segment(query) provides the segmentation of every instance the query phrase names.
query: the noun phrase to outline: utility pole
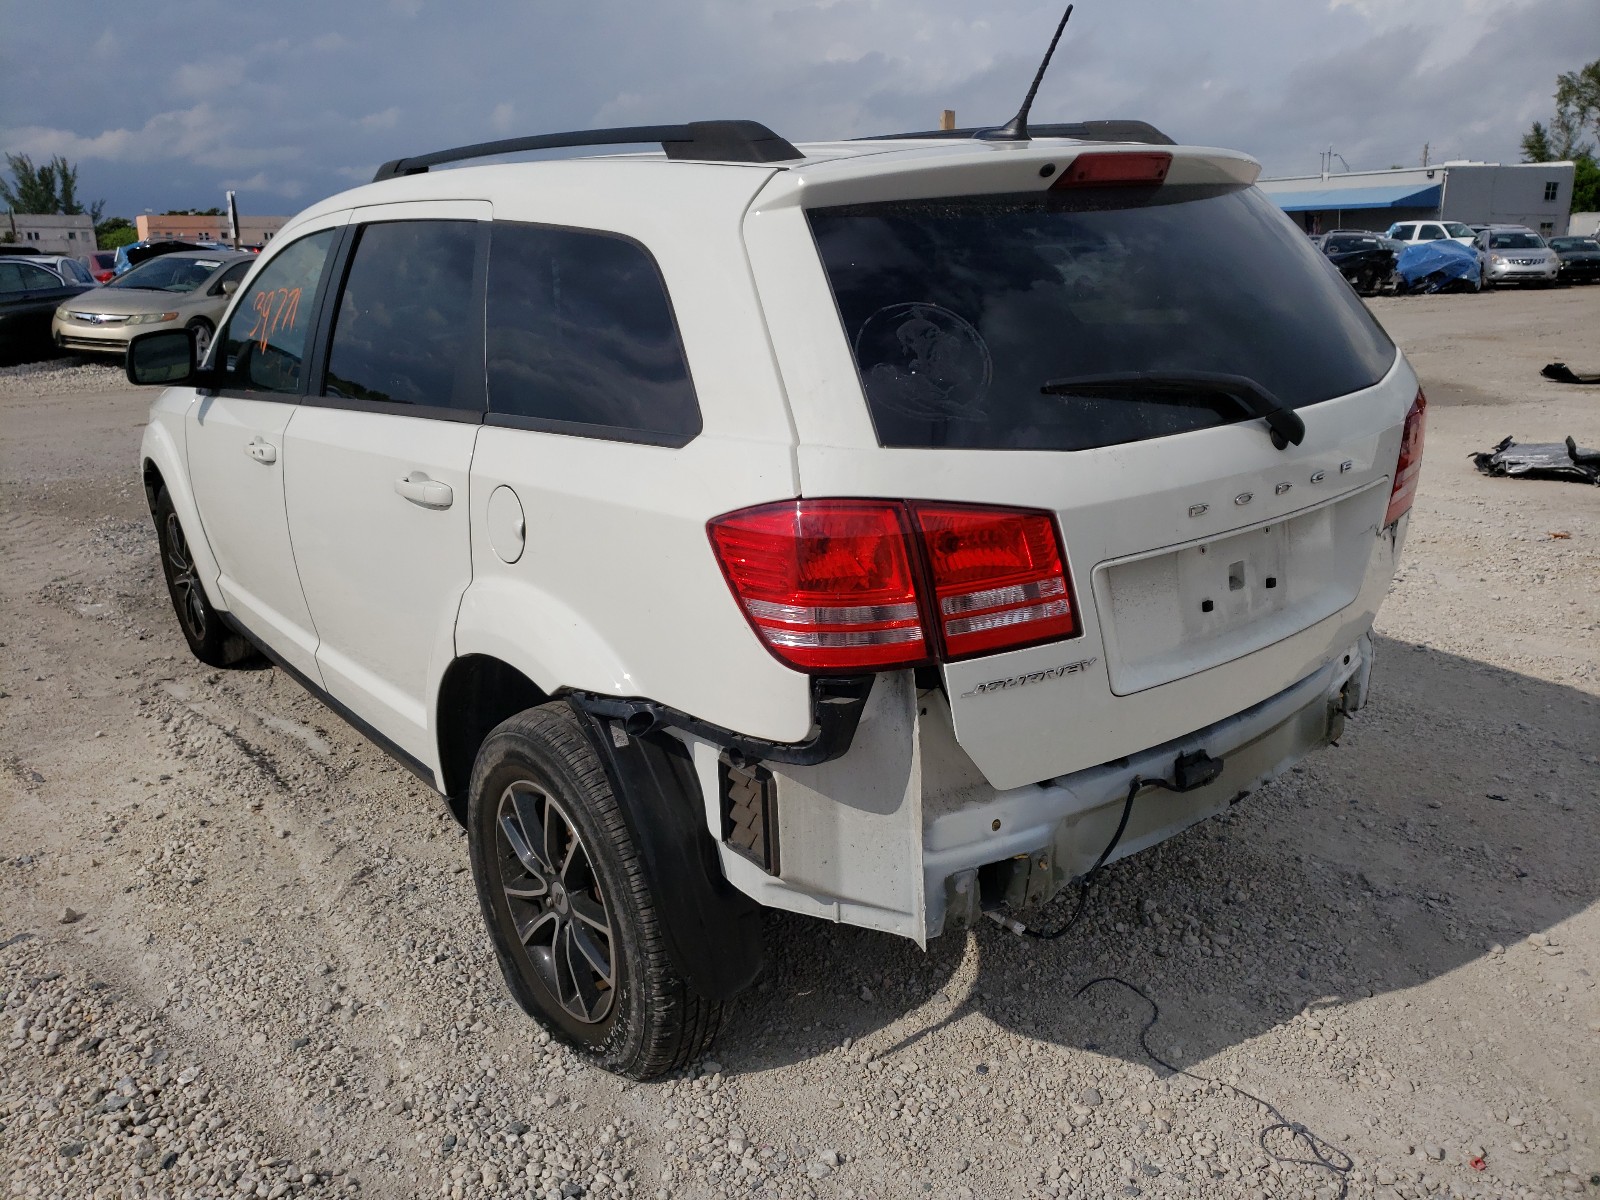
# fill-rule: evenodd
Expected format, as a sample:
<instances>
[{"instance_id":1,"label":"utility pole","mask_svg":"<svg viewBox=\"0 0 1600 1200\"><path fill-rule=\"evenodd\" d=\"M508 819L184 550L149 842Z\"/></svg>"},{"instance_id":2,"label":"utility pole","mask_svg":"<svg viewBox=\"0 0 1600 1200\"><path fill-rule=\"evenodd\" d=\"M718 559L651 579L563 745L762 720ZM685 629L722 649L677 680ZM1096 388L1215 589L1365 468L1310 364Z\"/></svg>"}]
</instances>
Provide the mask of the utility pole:
<instances>
[{"instance_id":1,"label":"utility pole","mask_svg":"<svg viewBox=\"0 0 1600 1200\"><path fill-rule=\"evenodd\" d=\"M1430 144L1425 143L1422 155L1422 165L1425 169L1429 164L1429 158Z\"/></svg>"},{"instance_id":2,"label":"utility pole","mask_svg":"<svg viewBox=\"0 0 1600 1200\"><path fill-rule=\"evenodd\" d=\"M950 109L943 109L941 115L939 128L942 130L954 130L956 127L955 119L956 115L954 110Z\"/></svg>"}]
</instances>

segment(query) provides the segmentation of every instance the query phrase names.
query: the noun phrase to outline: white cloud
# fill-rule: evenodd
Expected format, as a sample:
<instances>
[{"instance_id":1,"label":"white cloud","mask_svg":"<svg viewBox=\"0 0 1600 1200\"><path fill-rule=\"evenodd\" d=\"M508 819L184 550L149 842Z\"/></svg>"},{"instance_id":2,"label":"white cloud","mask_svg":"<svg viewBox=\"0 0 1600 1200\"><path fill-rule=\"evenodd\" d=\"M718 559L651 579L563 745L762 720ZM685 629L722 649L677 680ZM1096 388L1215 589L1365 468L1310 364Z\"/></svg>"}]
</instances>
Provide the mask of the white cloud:
<instances>
[{"instance_id":1,"label":"white cloud","mask_svg":"<svg viewBox=\"0 0 1600 1200\"><path fill-rule=\"evenodd\" d=\"M32 126L0 130L0 142L17 148L13 152L44 156L60 154L71 160L106 160L123 164L178 159L223 169L247 169L292 159L296 152L283 146L252 146L245 144L241 124L234 116L220 112L207 102L189 108L154 114L137 130L121 128L84 136L72 130L41 126Z\"/></svg>"},{"instance_id":2,"label":"white cloud","mask_svg":"<svg viewBox=\"0 0 1600 1200\"><path fill-rule=\"evenodd\" d=\"M497 132L505 134L511 133L515 119L515 106L510 102L502 102L497 104L490 115L489 122L491 127Z\"/></svg>"},{"instance_id":3,"label":"white cloud","mask_svg":"<svg viewBox=\"0 0 1600 1200\"><path fill-rule=\"evenodd\" d=\"M396 127L401 110L396 106L392 106L383 110L369 114L358 119L358 124L364 128L371 130L388 130Z\"/></svg>"}]
</instances>

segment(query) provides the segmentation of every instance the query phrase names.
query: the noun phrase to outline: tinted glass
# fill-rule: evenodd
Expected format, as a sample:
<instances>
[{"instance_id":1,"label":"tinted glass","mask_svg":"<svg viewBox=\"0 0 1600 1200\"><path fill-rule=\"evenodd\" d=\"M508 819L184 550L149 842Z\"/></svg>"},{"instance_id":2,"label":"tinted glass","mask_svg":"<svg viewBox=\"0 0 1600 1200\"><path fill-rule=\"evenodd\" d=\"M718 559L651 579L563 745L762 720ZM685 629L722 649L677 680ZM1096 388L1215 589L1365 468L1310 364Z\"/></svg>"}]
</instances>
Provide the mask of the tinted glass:
<instances>
[{"instance_id":1,"label":"tinted glass","mask_svg":"<svg viewBox=\"0 0 1600 1200\"><path fill-rule=\"evenodd\" d=\"M811 211L810 220L880 440L886 446L1079 449L1136 441L1249 418L1224 396L1041 394L1046 382L1102 374L1201 371L1245 375L1297 408L1373 385L1394 363L1395 348L1331 264L1264 195L1252 189L1169 186L1147 191L1112 189L885 203Z\"/></svg>"},{"instance_id":2,"label":"tinted glass","mask_svg":"<svg viewBox=\"0 0 1600 1200\"><path fill-rule=\"evenodd\" d=\"M678 445L700 432L701 418L665 284L652 258L638 243L605 234L496 222L492 237L488 288L487 361L490 412L544 422L559 431L606 436L612 432Z\"/></svg>"},{"instance_id":3,"label":"tinted glass","mask_svg":"<svg viewBox=\"0 0 1600 1200\"><path fill-rule=\"evenodd\" d=\"M1494 249L1535 249L1544 247L1544 242L1538 235L1531 233L1513 233L1496 233L1490 235L1490 247Z\"/></svg>"},{"instance_id":4,"label":"tinted glass","mask_svg":"<svg viewBox=\"0 0 1600 1200\"><path fill-rule=\"evenodd\" d=\"M289 245L274 257L238 296L224 334L217 342L222 346L221 364L227 375L227 386L257 391L298 394L305 390L304 365L319 283L337 231L330 229L311 234Z\"/></svg>"},{"instance_id":5,"label":"tinted glass","mask_svg":"<svg viewBox=\"0 0 1600 1200\"><path fill-rule=\"evenodd\" d=\"M19 263L15 265L21 274L22 287L27 290L58 290L64 286L62 279L47 269L35 264Z\"/></svg>"},{"instance_id":6,"label":"tinted glass","mask_svg":"<svg viewBox=\"0 0 1600 1200\"><path fill-rule=\"evenodd\" d=\"M409 221L373 224L362 229L340 296L332 337L324 392L330 396L422 406L482 410L482 313L474 314L474 273L480 224L472 221Z\"/></svg>"},{"instance_id":7,"label":"tinted glass","mask_svg":"<svg viewBox=\"0 0 1600 1200\"><path fill-rule=\"evenodd\" d=\"M240 282L248 272L253 263L245 260L236 264L220 274L214 283L213 288L225 282Z\"/></svg>"},{"instance_id":8,"label":"tinted glass","mask_svg":"<svg viewBox=\"0 0 1600 1200\"><path fill-rule=\"evenodd\" d=\"M26 290L23 273L16 263L8 261L0 261L0 293L19 293Z\"/></svg>"}]
</instances>

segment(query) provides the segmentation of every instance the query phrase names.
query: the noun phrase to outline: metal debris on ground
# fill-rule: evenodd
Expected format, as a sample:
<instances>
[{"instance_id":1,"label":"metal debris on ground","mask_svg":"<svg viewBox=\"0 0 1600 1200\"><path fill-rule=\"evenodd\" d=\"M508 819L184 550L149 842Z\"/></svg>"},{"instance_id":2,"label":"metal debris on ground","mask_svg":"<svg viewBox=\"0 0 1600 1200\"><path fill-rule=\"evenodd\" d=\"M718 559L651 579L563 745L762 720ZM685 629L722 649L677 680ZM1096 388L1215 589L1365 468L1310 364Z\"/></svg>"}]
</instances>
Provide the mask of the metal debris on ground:
<instances>
[{"instance_id":1,"label":"metal debris on ground","mask_svg":"<svg viewBox=\"0 0 1600 1200\"><path fill-rule=\"evenodd\" d=\"M1557 361L1546 364L1539 373L1544 377L1559 382L1586 385L1600 385L1600 374L1577 374L1563 362Z\"/></svg>"},{"instance_id":2,"label":"metal debris on ground","mask_svg":"<svg viewBox=\"0 0 1600 1200\"><path fill-rule=\"evenodd\" d=\"M1478 470L1487 475L1572 481L1600 485L1600 451L1578 448L1570 435L1561 443L1516 443L1509 435L1490 451L1476 453L1471 456Z\"/></svg>"}]
</instances>

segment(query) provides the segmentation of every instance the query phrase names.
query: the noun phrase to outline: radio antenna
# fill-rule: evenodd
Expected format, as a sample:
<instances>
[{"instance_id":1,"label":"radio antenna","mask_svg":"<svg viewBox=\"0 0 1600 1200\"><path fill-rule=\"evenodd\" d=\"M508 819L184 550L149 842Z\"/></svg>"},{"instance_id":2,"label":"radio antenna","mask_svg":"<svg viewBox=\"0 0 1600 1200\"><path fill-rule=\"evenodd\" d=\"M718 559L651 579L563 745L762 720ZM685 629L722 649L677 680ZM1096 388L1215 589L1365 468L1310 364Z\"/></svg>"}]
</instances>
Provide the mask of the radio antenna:
<instances>
[{"instance_id":1,"label":"radio antenna","mask_svg":"<svg viewBox=\"0 0 1600 1200\"><path fill-rule=\"evenodd\" d=\"M979 139L993 141L1031 141L1028 125L1028 116L1038 88L1073 10L1073 5L1069 3L1060 22L1023 102L1015 116L1005 126L980 130L973 136Z\"/></svg>"}]
</instances>

